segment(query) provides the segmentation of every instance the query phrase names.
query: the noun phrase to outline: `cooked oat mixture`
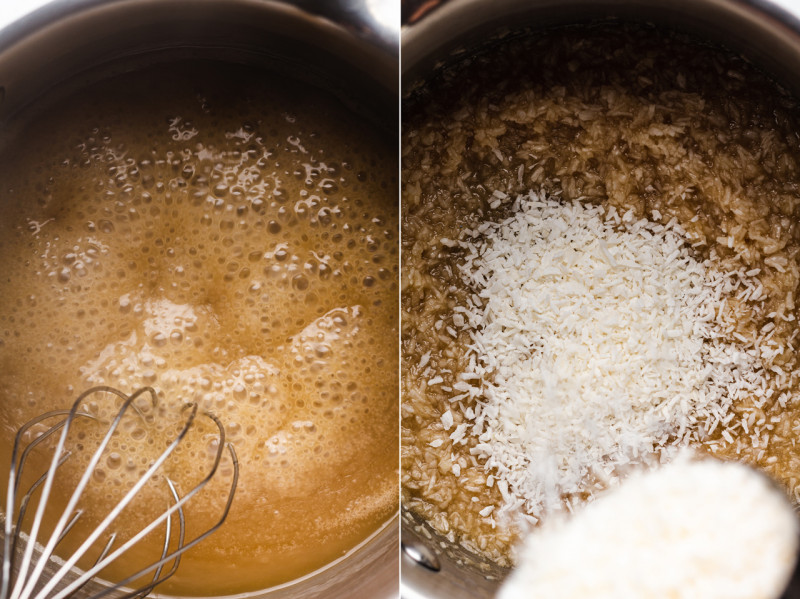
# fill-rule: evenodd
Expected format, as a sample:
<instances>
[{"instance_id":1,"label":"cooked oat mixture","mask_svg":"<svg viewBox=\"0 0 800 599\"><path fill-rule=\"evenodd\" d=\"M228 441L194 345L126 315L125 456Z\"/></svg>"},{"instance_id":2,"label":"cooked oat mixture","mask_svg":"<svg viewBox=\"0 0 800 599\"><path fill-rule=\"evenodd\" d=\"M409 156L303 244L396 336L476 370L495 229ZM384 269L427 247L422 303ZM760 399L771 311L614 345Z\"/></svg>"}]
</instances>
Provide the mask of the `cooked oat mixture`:
<instances>
[{"instance_id":1,"label":"cooked oat mixture","mask_svg":"<svg viewBox=\"0 0 800 599\"><path fill-rule=\"evenodd\" d=\"M800 503L800 453L793 440L800 428L800 407L797 403L795 295L799 280L797 215L800 149L797 102L742 59L678 36L645 28L603 26L569 28L531 35L487 51L448 71L409 101L403 139L403 502L446 536L504 566L529 505L499 515L494 507L515 503L501 473L488 462L477 435L470 434L497 373L488 368L483 379L475 379L475 334L482 329L464 316L464 309L486 306L485 290L464 272L470 244L481 245L490 225L513 217L520 204L515 199L534 193L569 204L576 200L656 225L677 225L693 258L724 273L744 273L758 292L727 291L719 300L730 327L727 342L758 358L765 391L734 398L720 426L698 421L695 436L672 436L671 443L690 443L705 451L758 465L782 482L796 501ZM582 492L566 498L568 507L608 483L591 476Z\"/></svg>"}]
</instances>

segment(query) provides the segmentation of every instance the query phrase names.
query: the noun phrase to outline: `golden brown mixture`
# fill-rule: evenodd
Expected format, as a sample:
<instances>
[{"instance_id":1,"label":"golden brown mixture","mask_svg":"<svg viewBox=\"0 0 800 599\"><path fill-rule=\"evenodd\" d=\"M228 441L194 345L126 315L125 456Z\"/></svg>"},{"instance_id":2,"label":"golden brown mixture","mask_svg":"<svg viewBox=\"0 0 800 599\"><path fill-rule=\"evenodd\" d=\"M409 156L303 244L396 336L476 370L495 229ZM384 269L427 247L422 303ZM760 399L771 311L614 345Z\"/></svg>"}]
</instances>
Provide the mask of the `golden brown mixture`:
<instances>
[{"instance_id":1,"label":"golden brown mixture","mask_svg":"<svg viewBox=\"0 0 800 599\"><path fill-rule=\"evenodd\" d=\"M738 322L734 341L749 349L768 336L779 349L763 356L770 374L768 398L741 402L732 407L734 425L723 435L719 427L705 442L702 449L757 465L779 479L800 502L800 452L793 442L800 429L800 409L795 400L796 295L800 274L797 258L800 149L797 103L745 60L674 35L645 28L600 26L568 28L532 35L486 51L445 72L409 101L403 136L402 456L403 501L441 533L505 565L518 528L513 519L494 520L479 512L502 499L500 490L475 454L476 439L454 444L441 416L450 410L456 427L464 422L463 410L450 409L459 374L467 370L469 336L463 328L452 326L455 307L466 305L472 292L457 269L464 259L463 249L441 240L458 240L463 231L486 221L495 222L509 214L509 203L497 201L497 192L513 197L533 190L569 201L580 198L665 223L676 218L699 261L712 258L722 271L750 271L763 287L764 301L756 312L751 302L728 298L724 310ZM476 407L476 397L461 399L465 410Z\"/></svg>"},{"instance_id":2,"label":"golden brown mixture","mask_svg":"<svg viewBox=\"0 0 800 599\"><path fill-rule=\"evenodd\" d=\"M239 454L242 475L226 526L183 558L178 574L161 590L176 594L217 595L256 590L297 578L341 556L387 521L397 509L397 275L396 159L378 133L321 90L259 71L207 64L188 63L156 68L92 86L44 116L0 160L0 256L4 265L0 288L0 460L5 471L13 431L30 418L49 409L67 407L81 391L97 384L111 385L129 393L146 384L156 388L168 415L184 401L194 401L219 416ZM122 448L99 467L93 498L102 506L105 490L124 488L144 470L150 458ZM206 438L184 449L174 467L180 484L213 447ZM187 521L204 523L219 513L221 495L211 493L191 502ZM174 432L157 418L153 428L139 433L159 448Z\"/></svg>"}]
</instances>

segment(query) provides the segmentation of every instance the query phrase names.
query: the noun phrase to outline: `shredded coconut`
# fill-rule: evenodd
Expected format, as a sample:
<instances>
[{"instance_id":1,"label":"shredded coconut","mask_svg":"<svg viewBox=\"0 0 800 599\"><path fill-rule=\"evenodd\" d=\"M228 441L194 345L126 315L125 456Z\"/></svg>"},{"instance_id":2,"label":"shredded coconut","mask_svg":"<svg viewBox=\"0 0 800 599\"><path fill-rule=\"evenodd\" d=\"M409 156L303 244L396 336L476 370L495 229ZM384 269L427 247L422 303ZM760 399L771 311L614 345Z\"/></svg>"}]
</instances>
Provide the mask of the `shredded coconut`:
<instances>
[{"instance_id":1,"label":"shredded coconut","mask_svg":"<svg viewBox=\"0 0 800 599\"><path fill-rule=\"evenodd\" d=\"M757 288L757 281L743 272L719 272L710 261L698 262L691 254L681 228L673 222L667 225L604 213L602 206L531 194L517 198L511 217L488 226L474 240L468 231L460 245L467 253L460 271L479 296L463 310L474 356L466 373L480 378L484 384L463 389L484 397L480 413L465 414L470 423L469 433L479 440L472 453L485 460L485 469L509 484L509 492L501 511L523 504L526 513L539 519L544 511L561 508L565 497L591 493L590 481L609 481L616 469L655 454L667 460L676 446L703 442L710 430L722 425L725 439L728 428L739 424L728 409L737 401L767 393L767 377L756 352L746 352L728 339L737 324L726 316L726 297ZM457 443L465 435L461 425L451 437Z\"/></svg>"},{"instance_id":2,"label":"shredded coconut","mask_svg":"<svg viewBox=\"0 0 800 599\"><path fill-rule=\"evenodd\" d=\"M680 459L659 470L631 475L621 486L586 507L569 521L551 520L527 538L517 565L498 595L498 599L526 599L532 597L615 599L776 599L785 588L796 561L798 522L787 499L766 477L743 465L707 460L696 462Z\"/></svg>"}]
</instances>

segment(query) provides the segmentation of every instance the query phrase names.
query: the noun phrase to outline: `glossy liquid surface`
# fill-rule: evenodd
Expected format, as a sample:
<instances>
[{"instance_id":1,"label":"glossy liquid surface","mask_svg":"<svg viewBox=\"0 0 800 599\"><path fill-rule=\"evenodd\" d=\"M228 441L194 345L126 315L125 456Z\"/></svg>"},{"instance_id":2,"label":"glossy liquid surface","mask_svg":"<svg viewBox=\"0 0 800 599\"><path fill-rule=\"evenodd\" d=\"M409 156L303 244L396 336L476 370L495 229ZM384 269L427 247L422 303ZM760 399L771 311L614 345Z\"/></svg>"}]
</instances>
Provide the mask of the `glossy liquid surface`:
<instances>
[{"instance_id":1,"label":"glossy liquid surface","mask_svg":"<svg viewBox=\"0 0 800 599\"><path fill-rule=\"evenodd\" d=\"M94 385L111 385L127 393L148 384L158 391L161 405L141 428L131 423L95 473L89 496L93 507L102 507L130 485L172 435L182 402L193 401L220 417L240 457L241 476L231 515L221 531L185 556L177 575L159 590L173 594L220 595L259 589L297 578L341 556L385 522L397 508L397 287L398 265L395 156L369 127L321 90L265 73L222 65L186 63L153 68L90 87L46 113L0 161L0 254L4 272L0 282L0 419L3 485L10 442L17 427L40 412L69 406L80 392ZM170 466L172 476L186 487L201 474L214 450L213 431L206 426L184 444ZM230 478L230 463L223 463L223 477L189 506L194 533L214 521ZM87 447L105 430L99 425L81 424ZM79 476L82 459L65 464L63 477ZM100 413L114 406L101 400L87 409ZM142 525L132 516L131 530Z\"/></svg>"}]
</instances>

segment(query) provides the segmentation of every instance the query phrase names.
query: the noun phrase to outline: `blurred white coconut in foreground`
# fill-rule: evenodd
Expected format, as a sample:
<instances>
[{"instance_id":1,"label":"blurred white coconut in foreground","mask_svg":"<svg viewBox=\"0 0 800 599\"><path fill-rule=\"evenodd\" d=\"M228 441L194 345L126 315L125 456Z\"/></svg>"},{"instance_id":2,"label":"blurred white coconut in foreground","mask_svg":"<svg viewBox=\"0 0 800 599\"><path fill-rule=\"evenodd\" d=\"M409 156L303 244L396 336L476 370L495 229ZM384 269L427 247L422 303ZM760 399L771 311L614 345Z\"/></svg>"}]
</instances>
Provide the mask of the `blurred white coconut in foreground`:
<instances>
[{"instance_id":1,"label":"blurred white coconut in foreground","mask_svg":"<svg viewBox=\"0 0 800 599\"><path fill-rule=\"evenodd\" d=\"M798 542L798 521L787 499L767 477L744 465L709 460L693 461L685 456L669 465L647 473L633 474L619 487L577 512L570 520L552 520L528 538L519 555L518 564L500 592L498 599L546 598L686 599L777 599L784 590L794 567Z\"/></svg>"}]
</instances>

